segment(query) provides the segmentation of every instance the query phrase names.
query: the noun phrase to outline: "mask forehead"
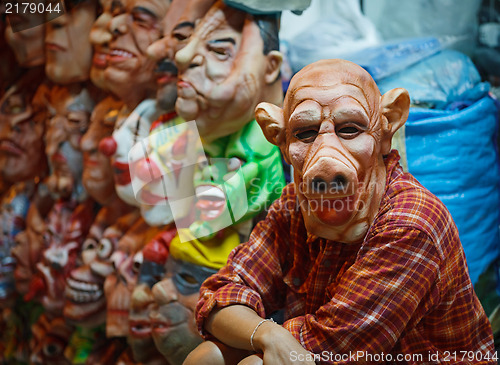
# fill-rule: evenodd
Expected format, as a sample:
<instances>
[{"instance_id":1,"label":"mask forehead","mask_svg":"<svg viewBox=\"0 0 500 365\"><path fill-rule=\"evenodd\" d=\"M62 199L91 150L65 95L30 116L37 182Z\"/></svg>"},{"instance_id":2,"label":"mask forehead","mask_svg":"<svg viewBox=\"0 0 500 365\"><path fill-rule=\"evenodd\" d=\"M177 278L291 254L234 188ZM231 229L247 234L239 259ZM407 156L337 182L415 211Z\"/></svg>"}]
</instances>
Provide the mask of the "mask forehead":
<instances>
[{"instance_id":1,"label":"mask forehead","mask_svg":"<svg viewBox=\"0 0 500 365\"><path fill-rule=\"evenodd\" d=\"M287 120L297 105L305 99L313 99L322 105L328 105L330 101L343 97L348 97L354 99L365 109L367 114L372 118L379 105L380 93L375 83L369 74L362 68L349 62L341 60L335 60L333 66L338 70L332 69L332 60L326 60L315 63L315 67L306 67L292 81L284 103L285 119Z\"/></svg>"},{"instance_id":2,"label":"mask forehead","mask_svg":"<svg viewBox=\"0 0 500 365\"><path fill-rule=\"evenodd\" d=\"M311 107L314 109L321 109L323 118L328 117L334 110L345 106L351 108L354 106L363 110L366 115L371 119L373 115L373 111L362 89L354 85L346 84L336 84L336 85L321 87L309 86L298 89L293 95L289 103L287 119L291 119L304 112Z\"/></svg>"}]
</instances>

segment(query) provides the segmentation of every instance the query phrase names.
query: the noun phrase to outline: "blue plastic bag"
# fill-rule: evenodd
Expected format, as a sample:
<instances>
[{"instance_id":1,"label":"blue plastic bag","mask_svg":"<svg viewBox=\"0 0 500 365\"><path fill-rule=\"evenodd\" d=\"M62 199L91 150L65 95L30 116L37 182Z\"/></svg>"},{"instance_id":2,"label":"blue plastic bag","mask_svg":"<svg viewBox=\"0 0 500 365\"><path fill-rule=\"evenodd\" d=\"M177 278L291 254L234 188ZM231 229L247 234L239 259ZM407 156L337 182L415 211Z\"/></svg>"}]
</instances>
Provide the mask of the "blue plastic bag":
<instances>
[{"instance_id":1,"label":"blue plastic bag","mask_svg":"<svg viewBox=\"0 0 500 365\"><path fill-rule=\"evenodd\" d=\"M406 127L406 147L409 171L428 189L441 199L449 210L458 228L461 241L464 248L472 282L476 282L478 278L500 254L500 176L498 155L494 140L497 123L498 108L492 98L486 96L460 111L411 108Z\"/></svg>"},{"instance_id":2,"label":"blue plastic bag","mask_svg":"<svg viewBox=\"0 0 500 365\"><path fill-rule=\"evenodd\" d=\"M412 104L423 105L429 108L444 109L456 107L458 102L459 105L470 104L486 95L489 89L489 84L482 82L478 71L469 57L462 53L450 50L444 50L436 54L426 58L404 70L378 81L377 83L382 93L397 87L403 87L409 91Z\"/></svg>"},{"instance_id":3,"label":"blue plastic bag","mask_svg":"<svg viewBox=\"0 0 500 365\"><path fill-rule=\"evenodd\" d=\"M358 64L367 70L376 81L407 69L410 66L440 51L444 47L438 38L432 37L426 37L422 38L413 38L402 40L398 40L387 42L381 45L370 47L343 57L346 59Z\"/></svg>"}]
</instances>

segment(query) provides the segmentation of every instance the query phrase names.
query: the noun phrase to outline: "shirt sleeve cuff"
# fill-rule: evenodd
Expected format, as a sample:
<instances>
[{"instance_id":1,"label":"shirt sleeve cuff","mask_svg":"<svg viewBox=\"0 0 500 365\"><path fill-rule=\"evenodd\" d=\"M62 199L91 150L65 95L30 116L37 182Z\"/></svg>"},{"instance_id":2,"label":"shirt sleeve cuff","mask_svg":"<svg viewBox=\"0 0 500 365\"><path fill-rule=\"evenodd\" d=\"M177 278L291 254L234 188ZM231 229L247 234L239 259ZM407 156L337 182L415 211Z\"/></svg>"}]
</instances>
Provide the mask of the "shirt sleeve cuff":
<instances>
[{"instance_id":1,"label":"shirt sleeve cuff","mask_svg":"<svg viewBox=\"0 0 500 365\"><path fill-rule=\"evenodd\" d=\"M305 316L297 316L299 317L292 318L286 321L282 326L286 329L304 346L304 342L302 341L301 330L304 324L305 320Z\"/></svg>"},{"instance_id":2,"label":"shirt sleeve cuff","mask_svg":"<svg viewBox=\"0 0 500 365\"><path fill-rule=\"evenodd\" d=\"M253 290L239 284L228 284L214 292L206 291L201 297L197 307L196 316L196 320L199 332L204 339L212 338L204 329L204 322L215 308L223 308L235 304L248 306L252 309L259 315L264 318L266 314L259 294Z\"/></svg>"}]
</instances>

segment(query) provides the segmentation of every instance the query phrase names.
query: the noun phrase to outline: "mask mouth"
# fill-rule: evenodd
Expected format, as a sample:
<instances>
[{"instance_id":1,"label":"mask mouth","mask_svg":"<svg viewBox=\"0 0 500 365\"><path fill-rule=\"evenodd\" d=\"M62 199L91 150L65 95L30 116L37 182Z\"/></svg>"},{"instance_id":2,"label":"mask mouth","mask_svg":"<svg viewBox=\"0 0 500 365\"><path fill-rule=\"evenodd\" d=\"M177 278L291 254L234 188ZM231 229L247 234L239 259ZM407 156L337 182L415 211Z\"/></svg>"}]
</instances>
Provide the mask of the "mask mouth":
<instances>
[{"instance_id":1,"label":"mask mouth","mask_svg":"<svg viewBox=\"0 0 500 365\"><path fill-rule=\"evenodd\" d=\"M121 186L125 186L131 183L130 167L128 163L124 163L117 161L113 163L114 175L115 182L116 184Z\"/></svg>"},{"instance_id":2,"label":"mask mouth","mask_svg":"<svg viewBox=\"0 0 500 365\"><path fill-rule=\"evenodd\" d=\"M99 284L82 281L75 279L70 276L66 281L65 297L72 302L78 304L83 304L95 302L103 298L104 294L102 288Z\"/></svg>"},{"instance_id":3,"label":"mask mouth","mask_svg":"<svg viewBox=\"0 0 500 365\"><path fill-rule=\"evenodd\" d=\"M92 61L92 66L101 69L105 69L107 65L107 56L108 52L104 52L101 50L98 51L94 50L94 53Z\"/></svg>"},{"instance_id":4,"label":"mask mouth","mask_svg":"<svg viewBox=\"0 0 500 365\"><path fill-rule=\"evenodd\" d=\"M217 186L209 185L201 185L196 188L196 197L197 199L196 208L199 209L201 215L200 218L205 221L213 220L217 218L222 215L226 206L226 197L223 190Z\"/></svg>"},{"instance_id":5,"label":"mask mouth","mask_svg":"<svg viewBox=\"0 0 500 365\"><path fill-rule=\"evenodd\" d=\"M5 152L11 155L18 156L20 156L24 153L24 149L12 140L10 139L0 139L0 151Z\"/></svg>"},{"instance_id":6,"label":"mask mouth","mask_svg":"<svg viewBox=\"0 0 500 365\"><path fill-rule=\"evenodd\" d=\"M133 319L129 317L129 332L132 337L140 339L150 337L152 332L152 325L150 321L151 320L141 319Z\"/></svg>"}]
</instances>

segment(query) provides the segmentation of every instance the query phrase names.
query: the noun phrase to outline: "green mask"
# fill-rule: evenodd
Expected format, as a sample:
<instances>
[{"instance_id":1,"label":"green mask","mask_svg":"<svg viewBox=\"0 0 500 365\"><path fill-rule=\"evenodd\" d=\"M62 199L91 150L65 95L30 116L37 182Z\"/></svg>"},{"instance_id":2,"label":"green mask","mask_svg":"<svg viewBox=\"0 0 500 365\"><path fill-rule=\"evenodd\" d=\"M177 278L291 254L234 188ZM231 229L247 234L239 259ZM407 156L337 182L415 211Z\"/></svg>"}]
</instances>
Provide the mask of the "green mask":
<instances>
[{"instance_id":1,"label":"green mask","mask_svg":"<svg viewBox=\"0 0 500 365\"><path fill-rule=\"evenodd\" d=\"M225 137L203 146L209 161L202 157L195 168L194 179L197 201L196 205L197 219L190 227L191 232L197 237L211 238L219 231L225 227L247 221L268 208L273 201L279 197L285 184L279 149L268 142L265 138L258 124L254 120L246 125L243 129L229 136Z\"/></svg>"}]
</instances>

